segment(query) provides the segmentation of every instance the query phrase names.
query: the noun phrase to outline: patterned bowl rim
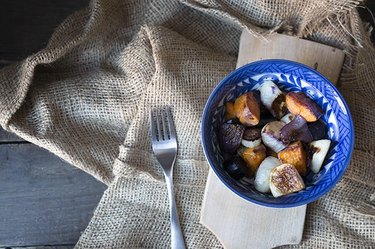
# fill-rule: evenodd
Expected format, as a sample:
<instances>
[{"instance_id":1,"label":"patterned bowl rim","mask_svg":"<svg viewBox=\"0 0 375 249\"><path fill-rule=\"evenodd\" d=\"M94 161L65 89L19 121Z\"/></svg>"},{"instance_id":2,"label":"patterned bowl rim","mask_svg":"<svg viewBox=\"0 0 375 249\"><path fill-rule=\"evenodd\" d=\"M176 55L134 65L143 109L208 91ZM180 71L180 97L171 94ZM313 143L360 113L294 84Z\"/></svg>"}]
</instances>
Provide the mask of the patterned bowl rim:
<instances>
[{"instance_id":1,"label":"patterned bowl rim","mask_svg":"<svg viewBox=\"0 0 375 249\"><path fill-rule=\"evenodd\" d=\"M201 125L201 137L203 149L206 159L217 177L229 190L245 200L265 207L278 208L289 208L304 205L312 202L320 198L332 189L341 179L346 171L352 156L354 145L354 127L350 111L346 102L341 94L335 86L323 75L312 68L303 64L293 61L281 59L267 59L265 60L261 60L246 64L236 69L223 78L220 82L214 89L210 95L204 107ZM335 92L344 105L348 118L351 134L349 150L349 154L346 159L341 170L337 176L328 186L318 193L303 200L292 203L271 203L259 201L243 194L230 186L222 177L213 165L213 163L207 153L206 144L204 137L205 132L204 123L207 117L209 107L217 93L221 88L228 81L237 74L259 64L263 64L265 63L275 63L292 64L306 69L321 77ZM313 84L309 84L318 91Z\"/></svg>"}]
</instances>

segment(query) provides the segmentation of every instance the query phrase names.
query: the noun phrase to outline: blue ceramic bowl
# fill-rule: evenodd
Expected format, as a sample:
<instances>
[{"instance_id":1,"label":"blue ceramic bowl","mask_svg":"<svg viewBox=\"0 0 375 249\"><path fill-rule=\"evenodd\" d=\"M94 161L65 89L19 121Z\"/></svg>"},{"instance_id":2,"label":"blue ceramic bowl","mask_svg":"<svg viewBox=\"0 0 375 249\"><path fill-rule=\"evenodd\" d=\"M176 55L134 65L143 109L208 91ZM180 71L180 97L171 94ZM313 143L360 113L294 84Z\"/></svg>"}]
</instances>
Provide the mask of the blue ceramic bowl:
<instances>
[{"instance_id":1,"label":"blue ceramic bowl","mask_svg":"<svg viewBox=\"0 0 375 249\"><path fill-rule=\"evenodd\" d=\"M351 116L347 105L338 90L321 74L309 67L295 62L284 60L263 60L248 64L232 72L220 82L210 95L204 110L202 124L202 142L205 155L212 169L221 181L225 185L234 193L246 200L264 206L278 208L293 207L309 203L317 199L333 188L343 175L349 163L353 149L354 139L354 130ZM224 103L235 100L239 95L258 88L265 79L271 79L283 90L287 92L294 91L301 91L315 101L326 113L322 118L327 125L328 136L332 142L321 171L317 174L310 173L305 180L306 188L300 192L276 198L271 195L258 192L254 187L249 179L235 180L229 176L223 168L223 156L218 141L218 130L223 121L225 110Z\"/></svg>"}]
</instances>

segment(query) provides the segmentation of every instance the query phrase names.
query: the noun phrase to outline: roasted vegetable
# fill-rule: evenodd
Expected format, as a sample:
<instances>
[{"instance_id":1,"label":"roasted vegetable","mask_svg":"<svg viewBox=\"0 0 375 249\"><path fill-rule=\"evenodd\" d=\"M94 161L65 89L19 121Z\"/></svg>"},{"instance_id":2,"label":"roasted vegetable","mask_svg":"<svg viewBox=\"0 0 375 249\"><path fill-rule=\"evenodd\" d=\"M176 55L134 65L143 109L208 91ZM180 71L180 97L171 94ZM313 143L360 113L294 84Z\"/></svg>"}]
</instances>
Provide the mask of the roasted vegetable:
<instances>
[{"instance_id":1,"label":"roasted vegetable","mask_svg":"<svg viewBox=\"0 0 375 249\"><path fill-rule=\"evenodd\" d=\"M276 167L271 170L269 181L270 181L270 189L273 196L277 197L292 193L297 192L305 188L305 185L302 179L297 170L293 165L289 164L283 164Z\"/></svg>"},{"instance_id":2,"label":"roasted vegetable","mask_svg":"<svg viewBox=\"0 0 375 249\"><path fill-rule=\"evenodd\" d=\"M312 136L313 140L318 140L322 139L327 138L327 131L326 126L322 121L318 120L319 121L308 123L307 126L308 124L308 128Z\"/></svg>"},{"instance_id":3,"label":"roasted vegetable","mask_svg":"<svg viewBox=\"0 0 375 249\"><path fill-rule=\"evenodd\" d=\"M300 115L305 118L306 122L314 122L318 120L324 113L322 109L312 100L303 93L301 92L289 92L286 96L286 104L288 109L292 114L296 115Z\"/></svg>"},{"instance_id":4,"label":"roasted vegetable","mask_svg":"<svg viewBox=\"0 0 375 249\"><path fill-rule=\"evenodd\" d=\"M235 152L239 147L240 146L245 128L243 125L239 124L229 123L228 122L221 125L219 135L220 146L223 151L228 152Z\"/></svg>"},{"instance_id":5,"label":"roasted vegetable","mask_svg":"<svg viewBox=\"0 0 375 249\"><path fill-rule=\"evenodd\" d=\"M309 145L310 152L312 153L311 164L311 169L314 173L318 173L320 170L323 164L325 158L327 154L330 147L331 141L327 139L322 139L324 140L319 140L311 142Z\"/></svg>"},{"instance_id":6,"label":"roasted vegetable","mask_svg":"<svg viewBox=\"0 0 375 249\"><path fill-rule=\"evenodd\" d=\"M278 119L279 119L285 115L287 110L285 102L285 95L277 86L274 82L270 81L264 81L258 90L260 91L261 101L265 107L269 110L272 115Z\"/></svg>"},{"instance_id":7,"label":"roasted vegetable","mask_svg":"<svg viewBox=\"0 0 375 249\"><path fill-rule=\"evenodd\" d=\"M226 119L232 119L236 118L235 110L234 109L234 103L232 102L227 102L226 104L225 102L226 115Z\"/></svg>"},{"instance_id":8,"label":"roasted vegetable","mask_svg":"<svg viewBox=\"0 0 375 249\"><path fill-rule=\"evenodd\" d=\"M296 115L293 120L284 126L283 127L280 132L280 136L283 143L288 144L291 142L299 140L306 143L312 142L313 138L308 128L306 120L301 116L300 115Z\"/></svg>"},{"instance_id":9,"label":"roasted vegetable","mask_svg":"<svg viewBox=\"0 0 375 249\"><path fill-rule=\"evenodd\" d=\"M278 157L281 162L284 163L292 164L298 171L300 175L305 175L307 171L307 160L306 153L304 149L303 144L299 141L298 141L291 144L283 150L278 153Z\"/></svg>"},{"instance_id":10,"label":"roasted vegetable","mask_svg":"<svg viewBox=\"0 0 375 249\"><path fill-rule=\"evenodd\" d=\"M255 178L254 185L257 190L263 193L267 193L270 192L269 181L269 177L272 169L277 166L281 165L281 163L277 158L270 156L266 158L262 161L262 162L258 168Z\"/></svg>"},{"instance_id":11,"label":"roasted vegetable","mask_svg":"<svg viewBox=\"0 0 375 249\"><path fill-rule=\"evenodd\" d=\"M227 160L223 163L223 166L226 171L227 171L230 176L237 180L240 179L246 175L249 169L247 168L246 164L242 158L238 156L235 157Z\"/></svg>"},{"instance_id":12,"label":"roasted vegetable","mask_svg":"<svg viewBox=\"0 0 375 249\"><path fill-rule=\"evenodd\" d=\"M258 124L260 119L260 109L259 104L256 98L255 93L251 92L242 95L238 97L235 101L234 106L234 110L236 114L237 117L243 125L248 126L254 126Z\"/></svg>"},{"instance_id":13,"label":"roasted vegetable","mask_svg":"<svg viewBox=\"0 0 375 249\"><path fill-rule=\"evenodd\" d=\"M280 131L285 124L286 123L284 123L280 121L274 121L269 123L264 126L261 132L262 140L265 145L273 150L273 151L278 152L285 148L287 146L281 141L280 132Z\"/></svg>"},{"instance_id":14,"label":"roasted vegetable","mask_svg":"<svg viewBox=\"0 0 375 249\"><path fill-rule=\"evenodd\" d=\"M320 106L302 92L291 92L287 94L281 91L273 81L265 80L257 90L242 94L232 102L225 103L225 122L219 127L219 140L224 160L223 167L231 177L237 180L245 176L254 178L254 186L259 192L266 193L271 192L273 196L277 197L299 191L305 188L302 177L306 176L309 179L311 175L305 176L310 168L314 173L318 173L322 166L329 149L331 141L323 138L327 138L327 130L325 125L320 119L324 113Z\"/></svg>"},{"instance_id":15,"label":"roasted vegetable","mask_svg":"<svg viewBox=\"0 0 375 249\"><path fill-rule=\"evenodd\" d=\"M280 119L280 121L284 122L286 124L290 123L294 118L294 115L290 113L287 114Z\"/></svg>"},{"instance_id":16,"label":"roasted vegetable","mask_svg":"<svg viewBox=\"0 0 375 249\"><path fill-rule=\"evenodd\" d=\"M261 130L258 128L246 128L244 132L241 144L246 147L249 148L251 148L259 146L261 143Z\"/></svg>"},{"instance_id":17,"label":"roasted vegetable","mask_svg":"<svg viewBox=\"0 0 375 249\"><path fill-rule=\"evenodd\" d=\"M263 146L265 145L260 145L254 148L247 148L243 150L240 154L240 155L244 160L245 161L247 166L249 167L250 171L248 176L253 176L261 163L266 157L266 148Z\"/></svg>"}]
</instances>

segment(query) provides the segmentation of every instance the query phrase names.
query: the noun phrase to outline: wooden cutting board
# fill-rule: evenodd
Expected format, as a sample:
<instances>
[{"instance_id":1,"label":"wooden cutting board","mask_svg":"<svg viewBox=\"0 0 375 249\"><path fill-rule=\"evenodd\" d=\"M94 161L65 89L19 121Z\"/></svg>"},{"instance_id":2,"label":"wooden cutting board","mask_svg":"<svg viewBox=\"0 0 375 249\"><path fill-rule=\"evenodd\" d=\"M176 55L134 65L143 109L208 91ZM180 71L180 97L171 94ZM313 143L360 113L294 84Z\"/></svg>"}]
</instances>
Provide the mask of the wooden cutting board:
<instances>
[{"instance_id":1,"label":"wooden cutting board","mask_svg":"<svg viewBox=\"0 0 375 249\"><path fill-rule=\"evenodd\" d=\"M259 206L246 201L233 193L218 179L214 172L210 169L208 176L201 213L201 218L200 222L215 234L225 248L230 249L243 249L248 248L253 249L266 249L289 244L299 244L302 239L306 210L306 205L301 206L294 208L278 209ZM237 68L251 62L264 59L285 59L299 62L307 65L315 69L324 75L333 83L337 83L344 59L344 54L341 50L328 46L295 37L279 34L274 34L265 40L258 39L246 31L243 31L241 37L237 64Z\"/></svg>"}]
</instances>

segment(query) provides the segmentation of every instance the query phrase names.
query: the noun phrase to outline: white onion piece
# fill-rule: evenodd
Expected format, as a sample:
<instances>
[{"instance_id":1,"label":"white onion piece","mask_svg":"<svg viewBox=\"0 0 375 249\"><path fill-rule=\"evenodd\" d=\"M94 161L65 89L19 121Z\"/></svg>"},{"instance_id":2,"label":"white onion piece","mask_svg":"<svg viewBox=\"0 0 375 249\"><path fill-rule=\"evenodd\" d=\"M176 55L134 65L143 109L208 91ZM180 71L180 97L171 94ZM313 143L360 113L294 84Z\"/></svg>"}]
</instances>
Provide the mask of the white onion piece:
<instances>
[{"instance_id":1,"label":"white onion piece","mask_svg":"<svg viewBox=\"0 0 375 249\"><path fill-rule=\"evenodd\" d=\"M265 158L260 165L257 170L254 183L256 189L262 193L266 193L270 192L269 179L270 174L272 169L276 167L277 166L281 165L281 163L277 158L270 156L266 158Z\"/></svg>"},{"instance_id":2,"label":"white onion piece","mask_svg":"<svg viewBox=\"0 0 375 249\"><path fill-rule=\"evenodd\" d=\"M249 140L242 139L241 144L246 147L249 148L253 148L259 146L261 144L261 140L260 138L253 141L249 141Z\"/></svg>"},{"instance_id":3,"label":"white onion piece","mask_svg":"<svg viewBox=\"0 0 375 249\"><path fill-rule=\"evenodd\" d=\"M274 82L267 80L268 81L264 81L258 90L260 91L261 101L266 108L270 110L271 108L272 110L272 104L275 99L281 94L282 94L281 90L278 87Z\"/></svg>"},{"instance_id":4,"label":"white onion piece","mask_svg":"<svg viewBox=\"0 0 375 249\"><path fill-rule=\"evenodd\" d=\"M318 173L320 170L323 164L325 158L327 154L330 147L331 141L327 139L324 139L320 140L314 141L309 144L314 153L313 152L311 163L311 169L314 173Z\"/></svg>"},{"instance_id":5,"label":"white onion piece","mask_svg":"<svg viewBox=\"0 0 375 249\"><path fill-rule=\"evenodd\" d=\"M262 129L261 134L263 143L277 153L285 148L287 146L281 141L280 136L280 131L285 124L284 122L278 121L272 121L265 125Z\"/></svg>"}]
</instances>

